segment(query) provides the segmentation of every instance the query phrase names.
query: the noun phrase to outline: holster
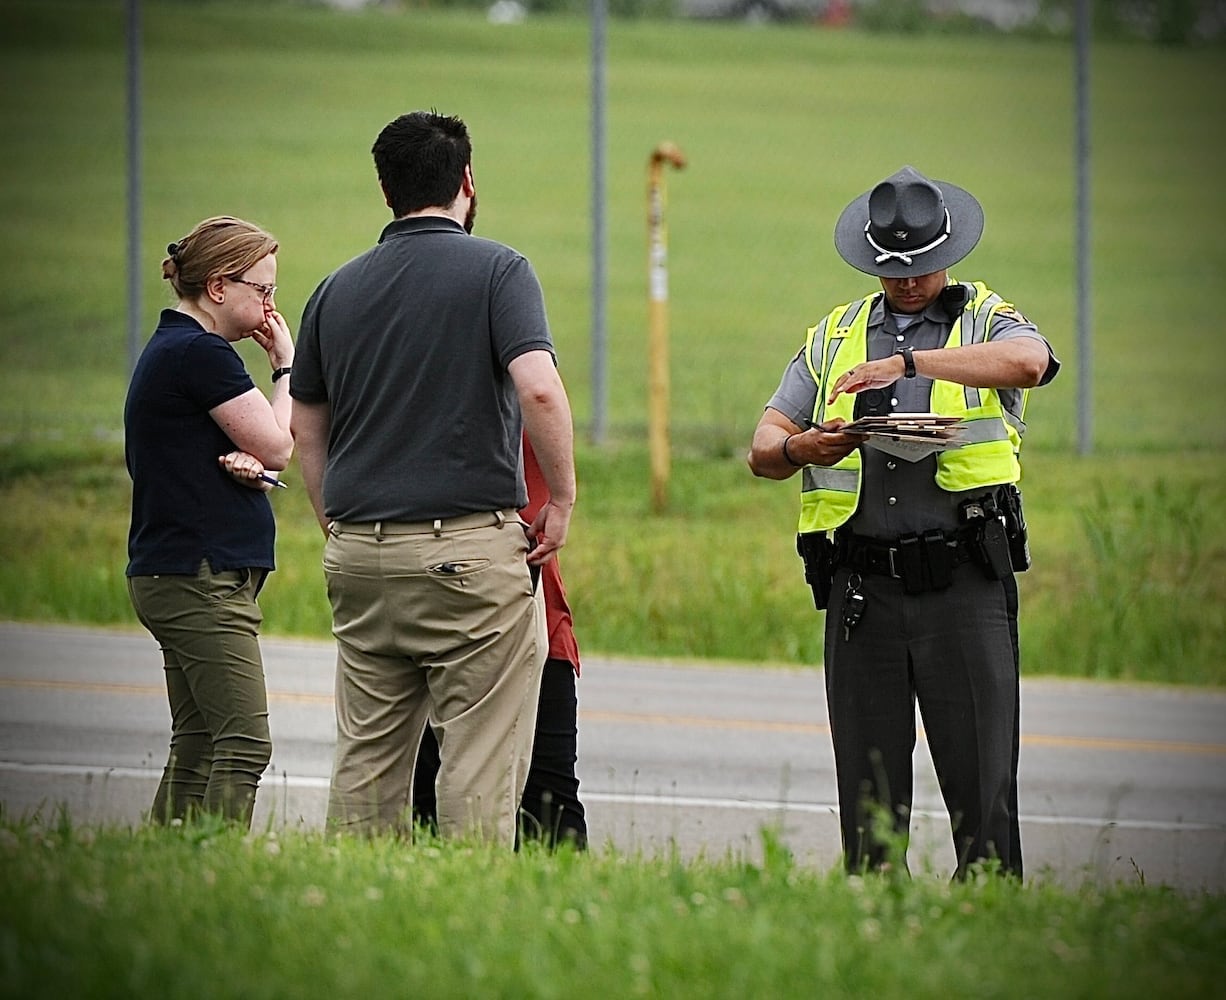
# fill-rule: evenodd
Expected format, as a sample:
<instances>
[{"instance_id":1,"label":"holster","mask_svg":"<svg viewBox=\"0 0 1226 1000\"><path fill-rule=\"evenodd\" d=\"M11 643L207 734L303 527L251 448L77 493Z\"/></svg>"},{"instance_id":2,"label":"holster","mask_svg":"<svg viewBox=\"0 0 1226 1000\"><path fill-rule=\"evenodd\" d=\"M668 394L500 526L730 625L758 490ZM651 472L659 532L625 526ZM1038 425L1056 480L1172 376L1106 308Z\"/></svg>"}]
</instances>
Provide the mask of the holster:
<instances>
[{"instance_id":1,"label":"holster","mask_svg":"<svg viewBox=\"0 0 1226 1000\"><path fill-rule=\"evenodd\" d=\"M828 607L834 571L834 544L825 532L797 533L796 540L797 551L803 562L805 580L812 592L816 610L823 610Z\"/></svg>"},{"instance_id":2,"label":"holster","mask_svg":"<svg viewBox=\"0 0 1226 1000\"><path fill-rule=\"evenodd\" d=\"M984 520L979 526L975 542L978 554L978 561L988 579L1000 580L1012 575L1012 559L1004 519L998 515Z\"/></svg>"},{"instance_id":3,"label":"holster","mask_svg":"<svg viewBox=\"0 0 1226 1000\"><path fill-rule=\"evenodd\" d=\"M979 498L966 500L959 505L960 529L963 540L971 549L978 564L988 579L1001 580L1013 574L1012 555L1008 536L1005 516L998 503L997 493L992 493Z\"/></svg>"},{"instance_id":4,"label":"holster","mask_svg":"<svg viewBox=\"0 0 1226 1000\"><path fill-rule=\"evenodd\" d=\"M1028 569L1032 562L1028 542L1028 532L1022 508L1022 495L1015 484L1008 484L1001 487L998 494L998 502L1004 517L1012 567L1015 572L1022 572Z\"/></svg>"}]
</instances>

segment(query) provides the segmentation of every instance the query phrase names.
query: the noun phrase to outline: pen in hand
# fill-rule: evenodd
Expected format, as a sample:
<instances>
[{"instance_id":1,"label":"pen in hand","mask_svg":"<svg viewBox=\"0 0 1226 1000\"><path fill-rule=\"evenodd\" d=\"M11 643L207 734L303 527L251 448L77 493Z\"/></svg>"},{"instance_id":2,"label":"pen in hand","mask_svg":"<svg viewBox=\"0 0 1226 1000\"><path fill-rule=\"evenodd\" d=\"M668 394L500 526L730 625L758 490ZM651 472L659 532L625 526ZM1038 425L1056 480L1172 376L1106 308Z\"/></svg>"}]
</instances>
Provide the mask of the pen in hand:
<instances>
[{"instance_id":1,"label":"pen in hand","mask_svg":"<svg viewBox=\"0 0 1226 1000\"><path fill-rule=\"evenodd\" d=\"M261 473L257 478L262 481L270 484L276 487L284 489L288 488L286 483L265 473Z\"/></svg>"}]
</instances>

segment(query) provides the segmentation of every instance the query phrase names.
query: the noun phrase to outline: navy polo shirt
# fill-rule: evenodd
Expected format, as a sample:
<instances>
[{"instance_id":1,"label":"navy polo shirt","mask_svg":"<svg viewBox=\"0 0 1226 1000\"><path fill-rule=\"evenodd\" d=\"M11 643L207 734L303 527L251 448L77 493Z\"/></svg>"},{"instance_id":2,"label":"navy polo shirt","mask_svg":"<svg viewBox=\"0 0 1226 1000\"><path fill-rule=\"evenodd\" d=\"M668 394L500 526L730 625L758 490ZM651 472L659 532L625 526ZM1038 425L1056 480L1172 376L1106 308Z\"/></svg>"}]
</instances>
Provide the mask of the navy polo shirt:
<instances>
[{"instance_id":1,"label":"navy polo shirt","mask_svg":"<svg viewBox=\"0 0 1226 1000\"><path fill-rule=\"evenodd\" d=\"M204 559L215 572L245 568L273 569L275 530L273 514L266 493L238 483L220 465L217 458L238 448L210 416L209 410L252 389L254 384L236 350L222 336L206 331L195 319L167 308L139 359L130 384L124 411L126 464L134 485L127 575L195 574Z\"/></svg>"}]
</instances>

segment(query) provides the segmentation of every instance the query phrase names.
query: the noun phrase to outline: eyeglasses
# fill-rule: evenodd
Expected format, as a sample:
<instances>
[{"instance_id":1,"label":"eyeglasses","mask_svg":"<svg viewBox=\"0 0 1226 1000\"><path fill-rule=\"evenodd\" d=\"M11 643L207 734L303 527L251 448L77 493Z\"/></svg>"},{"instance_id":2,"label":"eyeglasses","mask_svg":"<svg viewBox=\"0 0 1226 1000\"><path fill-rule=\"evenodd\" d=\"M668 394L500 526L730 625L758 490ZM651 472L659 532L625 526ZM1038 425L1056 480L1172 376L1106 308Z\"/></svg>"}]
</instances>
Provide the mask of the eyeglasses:
<instances>
[{"instance_id":1,"label":"eyeglasses","mask_svg":"<svg viewBox=\"0 0 1226 1000\"><path fill-rule=\"evenodd\" d=\"M268 301L272 299L277 288L276 284L265 284L251 281L241 278L229 278L232 282L245 284L256 289L261 295L264 301Z\"/></svg>"}]
</instances>

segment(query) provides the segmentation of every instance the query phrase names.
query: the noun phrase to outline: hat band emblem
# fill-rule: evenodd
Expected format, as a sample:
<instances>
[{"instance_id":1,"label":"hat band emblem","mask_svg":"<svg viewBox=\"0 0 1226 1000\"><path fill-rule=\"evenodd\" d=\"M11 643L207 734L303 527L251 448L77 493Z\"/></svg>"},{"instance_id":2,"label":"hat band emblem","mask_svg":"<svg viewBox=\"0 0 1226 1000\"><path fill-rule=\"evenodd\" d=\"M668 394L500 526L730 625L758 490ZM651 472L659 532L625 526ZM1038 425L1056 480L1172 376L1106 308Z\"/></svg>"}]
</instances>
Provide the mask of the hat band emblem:
<instances>
[{"instance_id":1,"label":"hat band emblem","mask_svg":"<svg viewBox=\"0 0 1226 1000\"><path fill-rule=\"evenodd\" d=\"M865 238L870 245L877 253L875 261L878 265L891 260L896 260L908 266L913 265L913 259L938 247L948 239L951 233L951 222L949 213L947 208L944 213L945 217L944 231L937 238L924 246L904 251L897 251L888 249L880 245L874 238L871 231L871 221L865 225ZM904 230L892 233L897 239L904 240L909 236L909 232Z\"/></svg>"}]
</instances>

